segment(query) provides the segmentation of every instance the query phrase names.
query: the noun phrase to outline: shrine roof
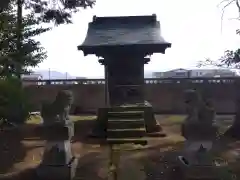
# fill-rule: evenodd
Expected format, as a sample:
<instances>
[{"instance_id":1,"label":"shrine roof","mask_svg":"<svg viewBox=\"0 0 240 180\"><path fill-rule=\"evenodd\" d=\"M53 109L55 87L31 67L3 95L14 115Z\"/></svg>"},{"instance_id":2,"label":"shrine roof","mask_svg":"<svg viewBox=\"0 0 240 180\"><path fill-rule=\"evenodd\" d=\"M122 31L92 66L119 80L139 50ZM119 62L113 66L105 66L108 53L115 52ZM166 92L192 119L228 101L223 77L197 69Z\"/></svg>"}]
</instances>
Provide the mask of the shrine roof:
<instances>
[{"instance_id":1,"label":"shrine roof","mask_svg":"<svg viewBox=\"0 0 240 180\"><path fill-rule=\"evenodd\" d=\"M152 15L150 16L133 16L111 17L98 17L94 16L93 21L89 23L88 30L86 37L82 45L78 46L78 50L82 50L85 55L90 54L96 54L95 50L112 47L116 47L138 45L157 45L161 50L163 54L166 48L171 47L171 44L165 41L161 35L160 22L156 20L156 15ZM153 50L157 52L159 50Z\"/></svg>"}]
</instances>

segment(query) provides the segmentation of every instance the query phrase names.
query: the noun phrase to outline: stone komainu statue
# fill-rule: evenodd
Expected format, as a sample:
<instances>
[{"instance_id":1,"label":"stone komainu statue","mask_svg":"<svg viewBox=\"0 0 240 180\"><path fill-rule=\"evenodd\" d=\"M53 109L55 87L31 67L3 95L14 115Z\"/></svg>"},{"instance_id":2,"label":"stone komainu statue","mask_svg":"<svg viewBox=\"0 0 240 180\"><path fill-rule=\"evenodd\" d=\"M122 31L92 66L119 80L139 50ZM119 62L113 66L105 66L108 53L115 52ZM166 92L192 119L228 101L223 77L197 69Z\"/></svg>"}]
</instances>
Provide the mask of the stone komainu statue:
<instances>
[{"instance_id":1,"label":"stone komainu statue","mask_svg":"<svg viewBox=\"0 0 240 180\"><path fill-rule=\"evenodd\" d=\"M215 116L215 110L214 110L212 102L208 99L204 100L196 90L188 90L186 91L185 92L185 101L187 108L186 107L187 117L182 127L182 134L185 138L186 137L191 134L191 135L194 134L200 137L200 138L204 136L204 135L209 136L211 135L213 131L212 132L213 123Z\"/></svg>"},{"instance_id":2,"label":"stone komainu statue","mask_svg":"<svg viewBox=\"0 0 240 180\"><path fill-rule=\"evenodd\" d=\"M186 109L188 117L187 117L186 121L190 122L194 122L207 123L212 124L215 117L215 111L213 105L213 104L210 99L203 99L199 93L195 90L186 90L185 93L186 100L185 101L187 107Z\"/></svg>"},{"instance_id":3,"label":"stone komainu statue","mask_svg":"<svg viewBox=\"0 0 240 180\"><path fill-rule=\"evenodd\" d=\"M61 90L63 91L59 91L53 103L44 103L42 104L41 115L44 121L44 123L51 123L61 121L59 122L69 120L69 114L71 106L73 102L73 95L71 91L65 90Z\"/></svg>"},{"instance_id":4,"label":"stone komainu statue","mask_svg":"<svg viewBox=\"0 0 240 180\"><path fill-rule=\"evenodd\" d=\"M187 115L186 121L187 123L191 123L197 121L198 121L198 114L200 102L200 95L194 90L189 90L185 91L185 98L186 108L186 112L188 116Z\"/></svg>"},{"instance_id":5,"label":"stone komainu statue","mask_svg":"<svg viewBox=\"0 0 240 180\"><path fill-rule=\"evenodd\" d=\"M74 135L74 123L69 120L69 113L73 100L73 96L71 91L63 90L64 91L59 91L57 95L55 100L51 103L46 103L42 105L42 109L41 114L45 123L42 127L42 132L44 140L46 140L46 143L42 159L42 161L38 167L36 172L39 179L49 179L49 177L52 179L72 179L76 170L78 160L73 156L71 146L71 140Z\"/></svg>"}]
</instances>

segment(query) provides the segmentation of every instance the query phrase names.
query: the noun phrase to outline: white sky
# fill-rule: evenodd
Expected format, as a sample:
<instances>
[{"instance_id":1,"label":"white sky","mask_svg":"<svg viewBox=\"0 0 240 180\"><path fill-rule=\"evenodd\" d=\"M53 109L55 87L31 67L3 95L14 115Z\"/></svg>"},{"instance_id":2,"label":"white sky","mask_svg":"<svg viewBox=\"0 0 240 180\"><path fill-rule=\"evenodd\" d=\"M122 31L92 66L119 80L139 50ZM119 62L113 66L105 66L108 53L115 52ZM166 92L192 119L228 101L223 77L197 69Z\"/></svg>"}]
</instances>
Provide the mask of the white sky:
<instances>
[{"instance_id":1,"label":"white sky","mask_svg":"<svg viewBox=\"0 0 240 180\"><path fill-rule=\"evenodd\" d=\"M56 27L51 31L41 35L37 38L46 49L48 53L48 57L44 62L39 65L39 69L47 69L56 70L62 72L68 72L72 75L77 76L97 77L103 75L103 68L98 62L96 56L88 56L84 57L82 52L77 50L77 46L82 43L86 35L88 24L92 19L92 15L103 16L117 16L140 15L147 15L156 14L161 24L162 35L166 41L172 43L172 48L168 49L165 54L157 54L153 55L150 63L144 67L146 71L162 71L177 68L195 68L198 61L208 57L215 59L223 55L224 50L237 48L240 43L240 38L235 33L236 29L240 28L239 21L230 19L238 16L236 7L233 5L226 10L224 16L222 30L221 29L221 7L217 7L221 0L147 0L97 0L96 6L92 9L82 10L74 16L74 23L70 25L63 25Z\"/></svg>"}]
</instances>

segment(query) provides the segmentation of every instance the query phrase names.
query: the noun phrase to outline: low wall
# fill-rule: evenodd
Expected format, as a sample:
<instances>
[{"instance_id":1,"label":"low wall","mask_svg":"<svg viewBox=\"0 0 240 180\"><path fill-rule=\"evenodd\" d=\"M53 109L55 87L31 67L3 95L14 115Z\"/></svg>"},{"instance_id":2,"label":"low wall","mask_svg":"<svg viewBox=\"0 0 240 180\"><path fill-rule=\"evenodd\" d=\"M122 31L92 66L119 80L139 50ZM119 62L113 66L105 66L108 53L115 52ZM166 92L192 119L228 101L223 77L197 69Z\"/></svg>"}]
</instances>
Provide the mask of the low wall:
<instances>
[{"instance_id":1,"label":"low wall","mask_svg":"<svg viewBox=\"0 0 240 180\"><path fill-rule=\"evenodd\" d=\"M204 96L208 96L212 99L217 112L221 114L231 114L235 113L235 102L239 81L240 83L240 78L216 78L212 79L206 78L197 78L193 79L145 79L145 99L152 104L155 112L162 113L181 114L185 112L184 95L184 90L194 88L200 91ZM53 101L58 91L67 89L72 91L75 97L73 106L75 110L77 107L80 112L95 112L100 107L104 107L104 85L105 81L101 79L85 80L75 80L62 80L40 81L31 81L25 82L25 87L34 111L40 110L42 101Z\"/></svg>"}]
</instances>

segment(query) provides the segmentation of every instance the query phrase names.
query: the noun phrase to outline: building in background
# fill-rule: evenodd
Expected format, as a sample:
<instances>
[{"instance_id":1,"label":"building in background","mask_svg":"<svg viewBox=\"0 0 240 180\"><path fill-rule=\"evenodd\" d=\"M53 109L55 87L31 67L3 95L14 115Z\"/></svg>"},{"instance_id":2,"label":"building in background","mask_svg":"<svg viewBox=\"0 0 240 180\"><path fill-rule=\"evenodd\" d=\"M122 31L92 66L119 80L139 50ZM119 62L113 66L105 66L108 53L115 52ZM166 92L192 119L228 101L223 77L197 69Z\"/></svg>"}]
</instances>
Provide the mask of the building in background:
<instances>
[{"instance_id":1,"label":"building in background","mask_svg":"<svg viewBox=\"0 0 240 180\"><path fill-rule=\"evenodd\" d=\"M32 73L28 75L22 75L22 77L21 77L23 81L23 85L25 86L30 85L39 85L42 83L38 82L34 82L35 81L44 79L43 78L43 76L41 74L37 73ZM33 82L32 82L27 80L33 80Z\"/></svg>"},{"instance_id":2,"label":"building in background","mask_svg":"<svg viewBox=\"0 0 240 180\"><path fill-rule=\"evenodd\" d=\"M179 69L169 70L171 71L159 72L153 72L153 78L187 78L204 77L210 77L208 78L215 77L231 77L238 76L237 73L231 70L227 69L193 69L189 70L180 68Z\"/></svg>"},{"instance_id":3,"label":"building in background","mask_svg":"<svg viewBox=\"0 0 240 180\"><path fill-rule=\"evenodd\" d=\"M193 77L232 77L237 76L237 73L229 69L196 69L194 70L189 70L191 71L190 76Z\"/></svg>"},{"instance_id":4,"label":"building in background","mask_svg":"<svg viewBox=\"0 0 240 180\"><path fill-rule=\"evenodd\" d=\"M32 73L28 75L22 75L22 79L25 80L42 80L43 78L43 76L39 73Z\"/></svg>"},{"instance_id":5,"label":"building in background","mask_svg":"<svg viewBox=\"0 0 240 180\"><path fill-rule=\"evenodd\" d=\"M75 77L75 79L88 79L85 77Z\"/></svg>"},{"instance_id":6,"label":"building in background","mask_svg":"<svg viewBox=\"0 0 240 180\"><path fill-rule=\"evenodd\" d=\"M153 77L156 78L185 78L189 77L189 75L190 71L186 69L178 68L180 69L169 70L171 71L159 72L153 72Z\"/></svg>"}]
</instances>

